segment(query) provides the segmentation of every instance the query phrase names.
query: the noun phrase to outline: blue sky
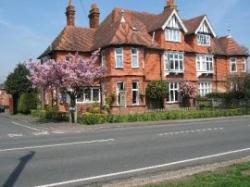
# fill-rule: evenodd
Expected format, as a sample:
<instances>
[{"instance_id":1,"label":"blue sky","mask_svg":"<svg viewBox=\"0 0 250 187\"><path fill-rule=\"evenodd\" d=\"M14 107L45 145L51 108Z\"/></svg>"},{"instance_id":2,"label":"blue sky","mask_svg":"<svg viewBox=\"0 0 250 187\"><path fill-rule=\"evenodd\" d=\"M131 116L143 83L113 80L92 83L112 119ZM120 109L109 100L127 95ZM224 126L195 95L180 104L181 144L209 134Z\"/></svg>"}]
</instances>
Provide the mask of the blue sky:
<instances>
[{"instance_id":1,"label":"blue sky","mask_svg":"<svg viewBox=\"0 0 250 187\"><path fill-rule=\"evenodd\" d=\"M30 58L35 58L40 55L62 29L65 25L65 8L68 0L1 0L0 3L0 82L4 81L5 77L12 71L16 64ZM228 34L228 28L231 28L232 35L242 44L250 48L250 21L249 0L177 0L178 8L182 18L189 18L203 14L207 14L216 32L219 36ZM77 13L76 20L77 26L88 26L88 19L87 17L90 5L93 3L97 3L101 11L101 21L115 7L119 7L155 13L159 13L162 11L165 4L165 0L73 0Z\"/></svg>"}]
</instances>

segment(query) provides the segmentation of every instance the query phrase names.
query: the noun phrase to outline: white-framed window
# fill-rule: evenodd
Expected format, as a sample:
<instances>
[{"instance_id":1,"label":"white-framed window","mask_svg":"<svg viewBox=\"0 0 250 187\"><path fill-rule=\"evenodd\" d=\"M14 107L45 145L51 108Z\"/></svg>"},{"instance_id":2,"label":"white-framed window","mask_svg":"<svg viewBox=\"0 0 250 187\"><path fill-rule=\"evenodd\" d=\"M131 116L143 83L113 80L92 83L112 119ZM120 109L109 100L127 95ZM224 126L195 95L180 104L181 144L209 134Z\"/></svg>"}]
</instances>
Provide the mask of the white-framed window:
<instances>
[{"instance_id":1,"label":"white-framed window","mask_svg":"<svg viewBox=\"0 0 250 187\"><path fill-rule=\"evenodd\" d=\"M171 28L167 28L165 31L165 37L166 41L177 42L181 42L181 31L179 29Z\"/></svg>"},{"instance_id":2,"label":"white-framed window","mask_svg":"<svg viewBox=\"0 0 250 187\"><path fill-rule=\"evenodd\" d=\"M197 37L197 41L198 45L203 46L210 46L211 40L211 39L210 35L206 34L198 34Z\"/></svg>"},{"instance_id":3,"label":"white-framed window","mask_svg":"<svg viewBox=\"0 0 250 187\"><path fill-rule=\"evenodd\" d=\"M131 67L134 68L138 68L139 66L139 52L137 48L131 48Z\"/></svg>"},{"instance_id":4,"label":"white-framed window","mask_svg":"<svg viewBox=\"0 0 250 187\"><path fill-rule=\"evenodd\" d=\"M169 82L169 101L170 103L179 102L179 82Z\"/></svg>"},{"instance_id":5,"label":"white-framed window","mask_svg":"<svg viewBox=\"0 0 250 187\"><path fill-rule=\"evenodd\" d=\"M242 72L247 72L247 59L245 58L243 58L242 65Z\"/></svg>"},{"instance_id":6,"label":"white-framed window","mask_svg":"<svg viewBox=\"0 0 250 187\"><path fill-rule=\"evenodd\" d=\"M237 72L237 59L235 58L230 58L230 72L233 73Z\"/></svg>"},{"instance_id":7,"label":"white-framed window","mask_svg":"<svg viewBox=\"0 0 250 187\"><path fill-rule=\"evenodd\" d=\"M76 102L79 103L91 103L100 102L100 88L96 87L90 87L92 88L87 87L86 88L82 88L80 94L79 94L77 99Z\"/></svg>"},{"instance_id":8,"label":"white-framed window","mask_svg":"<svg viewBox=\"0 0 250 187\"><path fill-rule=\"evenodd\" d=\"M197 63L197 70L198 72L211 73L214 71L213 66L214 62L214 58L213 55L197 55L196 59Z\"/></svg>"},{"instance_id":9,"label":"white-framed window","mask_svg":"<svg viewBox=\"0 0 250 187\"><path fill-rule=\"evenodd\" d=\"M123 68L123 48L115 48L115 56L116 68Z\"/></svg>"},{"instance_id":10,"label":"white-framed window","mask_svg":"<svg viewBox=\"0 0 250 187\"><path fill-rule=\"evenodd\" d=\"M106 55L106 51L104 50L102 50L101 53L101 63L102 67L105 67L107 63Z\"/></svg>"},{"instance_id":11,"label":"white-framed window","mask_svg":"<svg viewBox=\"0 0 250 187\"><path fill-rule=\"evenodd\" d=\"M116 92L117 96L117 105L120 106L126 106L126 102L125 87L124 82L117 82Z\"/></svg>"},{"instance_id":12,"label":"white-framed window","mask_svg":"<svg viewBox=\"0 0 250 187\"><path fill-rule=\"evenodd\" d=\"M139 82L137 81L133 81L132 84L132 104L135 105L139 105Z\"/></svg>"},{"instance_id":13,"label":"white-framed window","mask_svg":"<svg viewBox=\"0 0 250 187\"><path fill-rule=\"evenodd\" d=\"M183 72L184 70L184 53L182 52L166 52L165 55L165 71L168 72Z\"/></svg>"},{"instance_id":14,"label":"white-framed window","mask_svg":"<svg viewBox=\"0 0 250 187\"><path fill-rule=\"evenodd\" d=\"M199 92L200 96L204 97L205 96L210 93L212 93L212 82L208 81L203 81L205 82L200 82L199 85Z\"/></svg>"}]
</instances>

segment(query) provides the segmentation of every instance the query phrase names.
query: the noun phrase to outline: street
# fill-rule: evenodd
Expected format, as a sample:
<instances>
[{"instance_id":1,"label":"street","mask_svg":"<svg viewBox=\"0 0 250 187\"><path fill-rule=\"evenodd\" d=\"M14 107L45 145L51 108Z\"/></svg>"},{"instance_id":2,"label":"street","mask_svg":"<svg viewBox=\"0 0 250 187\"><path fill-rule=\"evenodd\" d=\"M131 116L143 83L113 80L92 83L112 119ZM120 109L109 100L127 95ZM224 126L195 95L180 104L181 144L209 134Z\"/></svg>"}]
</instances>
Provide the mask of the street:
<instances>
[{"instance_id":1,"label":"street","mask_svg":"<svg viewBox=\"0 0 250 187\"><path fill-rule=\"evenodd\" d=\"M116 128L110 129L100 129L92 132L70 133L46 133L42 130L4 117L0 114L0 186L9 187L9 186L28 187L37 186L41 187L58 186L78 186L111 180L160 171L168 171L198 164L218 162L235 158L240 158L250 154L250 117L246 116L230 118L225 118L187 122L184 121L177 124L159 125L155 121L155 125Z\"/></svg>"}]
</instances>

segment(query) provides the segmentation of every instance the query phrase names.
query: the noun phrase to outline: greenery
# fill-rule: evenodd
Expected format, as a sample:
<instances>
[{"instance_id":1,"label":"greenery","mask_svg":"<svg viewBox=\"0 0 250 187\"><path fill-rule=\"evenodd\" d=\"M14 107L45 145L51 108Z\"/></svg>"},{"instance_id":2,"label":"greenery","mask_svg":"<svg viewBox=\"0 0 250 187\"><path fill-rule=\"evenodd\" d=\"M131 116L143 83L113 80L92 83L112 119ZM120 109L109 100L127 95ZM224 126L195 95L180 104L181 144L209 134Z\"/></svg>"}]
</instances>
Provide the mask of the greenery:
<instances>
[{"instance_id":1,"label":"greenery","mask_svg":"<svg viewBox=\"0 0 250 187\"><path fill-rule=\"evenodd\" d=\"M67 113L59 112L57 107L48 107L44 110L32 110L31 113L32 116L35 117L39 118L40 120L53 121L59 122L62 121L68 121L69 119L69 117Z\"/></svg>"},{"instance_id":2,"label":"greenery","mask_svg":"<svg viewBox=\"0 0 250 187\"><path fill-rule=\"evenodd\" d=\"M18 112L17 111L18 100L22 93L28 92L32 90L32 86L31 81L28 80L27 76L29 75L29 71L25 66L24 64L18 64L14 70L14 72L10 73L7 78L5 82L5 88L8 93L12 95L14 104L14 113Z\"/></svg>"},{"instance_id":3,"label":"greenery","mask_svg":"<svg viewBox=\"0 0 250 187\"><path fill-rule=\"evenodd\" d=\"M78 121L80 124L91 125L95 124L112 123L136 122L154 121L165 120L189 119L204 118L216 117L231 116L250 114L250 109L243 108L245 109L228 109L206 110L190 110L186 111L182 110L171 111L159 112L137 113L131 114L114 114L110 115L102 114L97 114L87 113L80 115Z\"/></svg>"},{"instance_id":4,"label":"greenery","mask_svg":"<svg viewBox=\"0 0 250 187\"><path fill-rule=\"evenodd\" d=\"M163 99L168 97L168 95L169 91L167 82L163 81L150 81L148 85L146 91L146 95L148 99Z\"/></svg>"},{"instance_id":5,"label":"greenery","mask_svg":"<svg viewBox=\"0 0 250 187\"><path fill-rule=\"evenodd\" d=\"M249 187L250 185L250 177L243 173L250 170L250 162L247 163L239 164L212 172L206 172L199 174L183 179L173 181L165 182L158 184L152 185L154 184L145 186L148 187Z\"/></svg>"},{"instance_id":6,"label":"greenery","mask_svg":"<svg viewBox=\"0 0 250 187\"><path fill-rule=\"evenodd\" d=\"M20 97L19 101L18 102L18 112L25 114L29 114L31 111L32 110L36 109L38 104L38 97L36 92L26 92L28 93L23 93Z\"/></svg>"}]
</instances>

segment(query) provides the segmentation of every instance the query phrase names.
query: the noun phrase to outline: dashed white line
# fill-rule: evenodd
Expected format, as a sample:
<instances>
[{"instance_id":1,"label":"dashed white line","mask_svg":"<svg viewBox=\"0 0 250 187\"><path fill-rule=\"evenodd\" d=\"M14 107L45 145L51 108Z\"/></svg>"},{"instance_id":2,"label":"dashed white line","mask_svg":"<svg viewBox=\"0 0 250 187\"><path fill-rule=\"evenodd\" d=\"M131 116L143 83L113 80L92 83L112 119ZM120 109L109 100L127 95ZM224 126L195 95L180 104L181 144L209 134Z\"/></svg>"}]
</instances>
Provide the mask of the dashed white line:
<instances>
[{"instance_id":1,"label":"dashed white line","mask_svg":"<svg viewBox=\"0 0 250 187\"><path fill-rule=\"evenodd\" d=\"M38 136L45 135L49 135L48 131L41 131L43 132L32 133L33 135Z\"/></svg>"},{"instance_id":2,"label":"dashed white line","mask_svg":"<svg viewBox=\"0 0 250 187\"><path fill-rule=\"evenodd\" d=\"M66 132L62 131L54 131L51 133L56 134L64 134Z\"/></svg>"},{"instance_id":3,"label":"dashed white line","mask_svg":"<svg viewBox=\"0 0 250 187\"><path fill-rule=\"evenodd\" d=\"M107 142L114 141L114 139L101 139L99 140L83 141L77 142L73 142L58 144L43 145L37 146L22 147L16 148L4 149L0 149L0 152L2 152L15 151L22 150L39 149L46 148L60 147L65 146L80 145L87 144L98 143L102 143Z\"/></svg>"},{"instance_id":4,"label":"dashed white line","mask_svg":"<svg viewBox=\"0 0 250 187\"><path fill-rule=\"evenodd\" d=\"M173 135L183 134L196 133L211 131L215 131L222 130L225 128L209 128L205 129L198 129L190 130L182 131L170 132L162 133L158 134L158 136L162 136Z\"/></svg>"},{"instance_id":5,"label":"dashed white line","mask_svg":"<svg viewBox=\"0 0 250 187\"><path fill-rule=\"evenodd\" d=\"M16 122L12 121L12 124L18 126L22 127L35 131L40 131L40 130L35 128L24 125Z\"/></svg>"},{"instance_id":6,"label":"dashed white line","mask_svg":"<svg viewBox=\"0 0 250 187\"><path fill-rule=\"evenodd\" d=\"M8 134L8 137L12 138L15 137L22 137L24 135L22 134Z\"/></svg>"},{"instance_id":7,"label":"dashed white line","mask_svg":"<svg viewBox=\"0 0 250 187\"><path fill-rule=\"evenodd\" d=\"M168 167L181 164L190 163L197 161L205 160L210 159L216 158L233 154L239 153L246 152L250 151L250 148L246 148L244 149L234 150L226 152L215 154L199 157L184 160L168 163L163 164L159 165L156 165L140 168L129 170L113 173L106 174L102 175L94 176L85 178L81 178L72 180L49 184L38 186L35 187L48 187L63 186L71 184L81 183L95 180L102 179L119 176L131 174L148 171L151 170L160 169L166 167Z\"/></svg>"}]
</instances>

